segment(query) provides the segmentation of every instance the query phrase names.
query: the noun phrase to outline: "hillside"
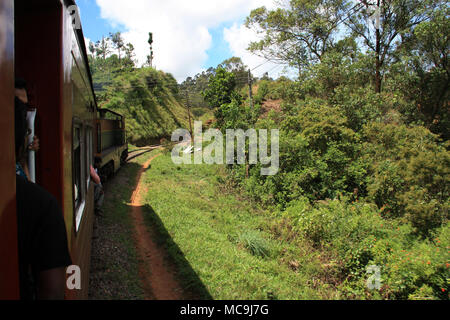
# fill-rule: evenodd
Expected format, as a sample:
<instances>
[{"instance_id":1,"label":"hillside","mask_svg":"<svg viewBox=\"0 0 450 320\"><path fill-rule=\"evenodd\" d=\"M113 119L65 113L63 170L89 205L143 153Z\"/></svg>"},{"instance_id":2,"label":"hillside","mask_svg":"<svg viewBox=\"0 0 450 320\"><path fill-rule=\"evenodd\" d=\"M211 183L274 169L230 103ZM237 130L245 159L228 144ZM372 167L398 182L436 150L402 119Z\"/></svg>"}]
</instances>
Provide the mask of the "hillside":
<instances>
[{"instance_id":1,"label":"hillside","mask_svg":"<svg viewBox=\"0 0 450 320\"><path fill-rule=\"evenodd\" d=\"M401 87L406 80L398 75L395 68L386 74L385 81L393 84L378 92L365 67L371 60L361 54L360 59L350 62L340 52L330 52L321 63L310 68L300 80L278 79L260 79L253 87L253 107L250 107L247 89L237 87L234 73L221 68L209 80L206 99L213 107L217 126L224 132L229 129L279 129L279 136L270 143L275 145L279 169L275 175L261 175L262 162L227 165L227 177L224 181L245 198L272 212L271 223L282 218L293 232L293 236L281 243L287 247L292 239L309 244L308 254L321 261L331 272L320 270L317 264L315 289L333 288L335 297L347 299L448 299L449 268L447 251L450 244L449 221L449 144L446 131L428 121L419 101L425 100L420 93L412 94L413 83L405 87ZM439 125L444 116L433 122ZM275 236L283 232L275 229Z\"/></svg>"},{"instance_id":2,"label":"hillside","mask_svg":"<svg viewBox=\"0 0 450 320\"><path fill-rule=\"evenodd\" d=\"M143 145L159 141L160 138L170 136L173 131L178 128L189 128L187 110L180 100L175 79L169 74L149 68L142 68L119 74L105 87L101 97L100 108L107 108L122 114L126 119L127 136L130 143L138 145Z\"/></svg>"}]
</instances>

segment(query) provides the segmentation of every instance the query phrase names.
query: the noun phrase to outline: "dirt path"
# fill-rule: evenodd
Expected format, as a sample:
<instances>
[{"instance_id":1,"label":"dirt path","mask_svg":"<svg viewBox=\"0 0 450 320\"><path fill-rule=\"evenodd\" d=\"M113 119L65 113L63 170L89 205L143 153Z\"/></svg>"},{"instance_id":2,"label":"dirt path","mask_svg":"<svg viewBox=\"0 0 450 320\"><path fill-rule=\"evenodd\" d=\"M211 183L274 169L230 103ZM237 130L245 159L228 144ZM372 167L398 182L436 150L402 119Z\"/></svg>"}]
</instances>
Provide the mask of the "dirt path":
<instances>
[{"instance_id":1,"label":"dirt path","mask_svg":"<svg viewBox=\"0 0 450 320\"><path fill-rule=\"evenodd\" d=\"M149 166L152 160L162 154L157 154L144 163L136 178L136 186L131 199L131 214L133 218L133 222L135 229L135 241L140 260L139 263L139 274L141 278L145 292L145 299L168 300L178 300L185 299L182 288L174 277L174 269L165 259L165 251L156 244L153 239L153 230L149 230L145 223L142 208L143 204L141 200L144 196L146 191L141 180L141 176Z\"/></svg>"}]
</instances>

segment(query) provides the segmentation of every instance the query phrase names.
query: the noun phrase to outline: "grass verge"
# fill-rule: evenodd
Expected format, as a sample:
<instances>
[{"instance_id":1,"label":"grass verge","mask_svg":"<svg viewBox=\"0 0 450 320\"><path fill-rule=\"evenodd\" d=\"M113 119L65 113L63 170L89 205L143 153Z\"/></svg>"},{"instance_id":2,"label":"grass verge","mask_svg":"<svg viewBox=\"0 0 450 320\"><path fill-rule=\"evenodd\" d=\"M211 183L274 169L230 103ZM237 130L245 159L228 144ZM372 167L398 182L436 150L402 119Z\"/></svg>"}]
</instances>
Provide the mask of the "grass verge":
<instances>
[{"instance_id":1,"label":"grass verge","mask_svg":"<svg viewBox=\"0 0 450 320\"><path fill-rule=\"evenodd\" d=\"M174 165L169 153L154 159L151 166L143 175L145 186L148 192L145 198L145 218L147 223L158 228L157 241L166 248L168 253L176 265L179 272L178 276L181 283L202 298L225 299L312 299L335 298L336 294L332 285L326 282L328 271L322 266L323 262L317 254L312 254L309 246L294 236L288 223L270 212L256 207L233 192L224 192L223 183L225 174L222 167L215 165Z\"/></svg>"}]
</instances>

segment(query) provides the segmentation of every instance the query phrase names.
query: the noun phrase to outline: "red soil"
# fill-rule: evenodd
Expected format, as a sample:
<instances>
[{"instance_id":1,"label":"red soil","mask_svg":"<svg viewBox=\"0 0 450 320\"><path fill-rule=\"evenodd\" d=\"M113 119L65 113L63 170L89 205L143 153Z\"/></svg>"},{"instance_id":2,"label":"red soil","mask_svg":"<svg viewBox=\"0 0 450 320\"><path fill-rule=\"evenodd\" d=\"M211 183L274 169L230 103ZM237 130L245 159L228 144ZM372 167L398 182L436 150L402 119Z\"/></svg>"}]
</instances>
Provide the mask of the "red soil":
<instances>
[{"instance_id":1,"label":"red soil","mask_svg":"<svg viewBox=\"0 0 450 320\"><path fill-rule=\"evenodd\" d=\"M135 241L139 257L139 272L143 285L145 293L145 299L150 300L179 300L184 299L183 294L183 290L174 276L174 268L165 259L166 254L164 250L157 245L153 239L153 231L145 225L142 209L142 199L146 191L142 188L141 177L150 164L153 159L161 154L158 154L149 159L142 167L139 172L136 179L136 188L132 195L131 201L133 222L135 227Z\"/></svg>"}]
</instances>

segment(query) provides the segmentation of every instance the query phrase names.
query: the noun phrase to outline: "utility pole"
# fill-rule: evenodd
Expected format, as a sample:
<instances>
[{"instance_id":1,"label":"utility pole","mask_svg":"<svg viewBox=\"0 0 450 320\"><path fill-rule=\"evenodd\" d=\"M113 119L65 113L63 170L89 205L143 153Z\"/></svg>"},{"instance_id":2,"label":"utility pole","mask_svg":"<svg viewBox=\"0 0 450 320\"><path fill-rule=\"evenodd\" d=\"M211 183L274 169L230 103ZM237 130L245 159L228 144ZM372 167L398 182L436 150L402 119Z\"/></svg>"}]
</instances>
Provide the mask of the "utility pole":
<instances>
[{"instance_id":1,"label":"utility pole","mask_svg":"<svg viewBox=\"0 0 450 320\"><path fill-rule=\"evenodd\" d=\"M253 108L253 104L252 91L252 85L251 72L249 68L248 73L248 79L249 91L250 107Z\"/></svg>"},{"instance_id":2,"label":"utility pole","mask_svg":"<svg viewBox=\"0 0 450 320\"><path fill-rule=\"evenodd\" d=\"M190 133L192 141L192 143L194 138L193 135L192 126L191 122L190 109L190 103L187 89L185 92L186 103L188 112L189 123L190 129Z\"/></svg>"},{"instance_id":3,"label":"utility pole","mask_svg":"<svg viewBox=\"0 0 450 320\"><path fill-rule=\"evenodd\" d=\"M152 67L153 55L152 42L153 44L153 36L152 32L149 32L149 38L148 42L150 46L150 55L146 58L148 58L148 60L150 67Z\"/></svg>"}]
</instances>

